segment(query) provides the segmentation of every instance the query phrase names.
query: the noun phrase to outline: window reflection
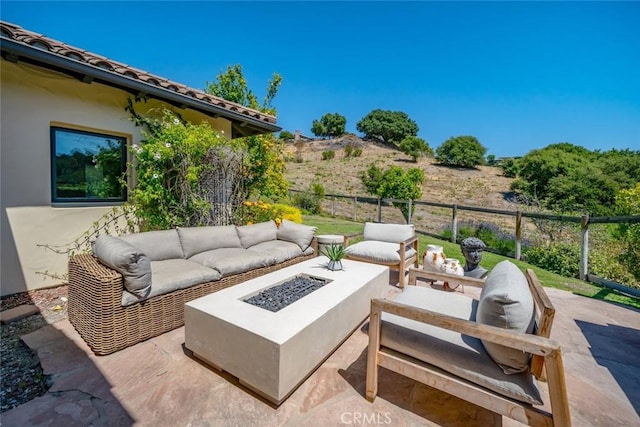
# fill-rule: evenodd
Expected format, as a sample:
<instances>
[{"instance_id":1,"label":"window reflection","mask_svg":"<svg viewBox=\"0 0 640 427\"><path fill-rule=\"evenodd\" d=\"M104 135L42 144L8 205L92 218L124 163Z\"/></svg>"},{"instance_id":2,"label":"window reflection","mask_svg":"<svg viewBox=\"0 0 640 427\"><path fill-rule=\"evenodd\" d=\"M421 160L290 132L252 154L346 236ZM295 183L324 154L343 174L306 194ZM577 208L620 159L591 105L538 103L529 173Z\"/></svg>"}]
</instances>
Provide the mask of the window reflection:
<instances>
[{"instance_id":1,"label":"window reflection","mask_svg":"<svg viewBox=\"0 0 640 427\"><path fill-rule=\"evenodd\" d=\"M52 127L52 151L55 155L52 164L53 188L53 200L58 202L73 201L124 201L126 197L124 182L126 167L126 138L55 127Z\"/></svg>"}]
</instances>

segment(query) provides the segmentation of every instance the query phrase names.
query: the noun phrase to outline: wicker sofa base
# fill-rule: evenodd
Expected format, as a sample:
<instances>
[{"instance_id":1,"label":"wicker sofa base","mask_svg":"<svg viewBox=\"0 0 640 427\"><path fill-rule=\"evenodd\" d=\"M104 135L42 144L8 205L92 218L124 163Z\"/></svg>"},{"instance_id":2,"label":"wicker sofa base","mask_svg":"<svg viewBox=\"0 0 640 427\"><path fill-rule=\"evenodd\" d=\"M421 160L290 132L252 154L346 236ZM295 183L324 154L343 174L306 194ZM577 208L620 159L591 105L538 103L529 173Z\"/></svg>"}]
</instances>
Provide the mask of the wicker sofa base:
<instances>
[{"instance_id":1,"label":"wicker sofa base","mask_svg":"<svg viewBox=\"0 0 640 427\"><path fill-rule=\"evenodd\" d=\"M184 304L197 298L309 259L317 256L317 251L311 255L298 257L272 266L258 268L247 272L225 277L217 281L204 283L162 295L128 306L121 306L123 279L119 273L103 265L92 255L85 254L71 257L69 264L68 317L71 323L96 355L107 355L177 328L184 325Z\"/></svg>"}]
</instances>

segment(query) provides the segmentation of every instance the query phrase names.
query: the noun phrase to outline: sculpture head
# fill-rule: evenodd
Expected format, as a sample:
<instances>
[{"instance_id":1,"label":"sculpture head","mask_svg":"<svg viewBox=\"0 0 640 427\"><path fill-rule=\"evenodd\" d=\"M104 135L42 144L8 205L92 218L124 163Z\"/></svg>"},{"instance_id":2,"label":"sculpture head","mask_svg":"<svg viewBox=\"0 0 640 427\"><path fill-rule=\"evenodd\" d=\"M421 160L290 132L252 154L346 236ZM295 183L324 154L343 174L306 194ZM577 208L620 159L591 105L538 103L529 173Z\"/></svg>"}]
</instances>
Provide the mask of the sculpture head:
<instances>
[{"instance_id":1,"label":"sculpture head","mask_svg":"<svg viewBox=\"0 0 640 427\"><path fill-rule=\"evenodd\" d=\"M482 256L482 252L486 247L485 243L477 237L470 237L463 239L460 245L463 254L466 261L465 270L471 270L477 267L481 260Z\"/></svg>"}]
</instances>

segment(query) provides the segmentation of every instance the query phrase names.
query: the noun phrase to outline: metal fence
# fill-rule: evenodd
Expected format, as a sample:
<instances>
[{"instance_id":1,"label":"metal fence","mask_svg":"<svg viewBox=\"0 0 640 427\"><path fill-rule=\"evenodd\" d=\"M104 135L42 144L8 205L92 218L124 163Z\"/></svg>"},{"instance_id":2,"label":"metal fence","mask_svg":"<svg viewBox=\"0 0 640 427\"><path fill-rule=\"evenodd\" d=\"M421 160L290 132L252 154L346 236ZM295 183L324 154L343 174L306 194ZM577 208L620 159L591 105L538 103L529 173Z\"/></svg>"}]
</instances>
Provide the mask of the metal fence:
<instances>
[{"instance_id":1,"label":"metal fence","mask_svg":"<svg viewBox=\"0 0 640 427\"><path fill-rule=\"evenodd\" d=\"M589 273L588 259L589 255L589 228L597 224L640 223L640 215L599 217L558 215L518 210L514 211L446 203L412 200L383 199L376 197L333 194L326 194L322 204L323 210L335 216L351 219L356 222L389 222L400 223L406 221L398 208L392 204L408 204L409 219L405 222L416 225L417 232L435 237L442 238L447 230L450 235L450 241L456 243L461 221L487 222L494 224L501 229L513 231L512 236L515 243L515 252L508 255L518 260L522 257L522 241L528 241L526 234L531 233L537 229L533 221L542 220L573 224L579 228L580 254L579 279L589 281L614 288L619 285L612 281L597 277ZM640 290L632 290L636 297L640 297ZM303 193L298 190L290 190L290 193ZM625 289L617 289L625 291L630 288L621 286Z\"/></svg>"}]
</instances>

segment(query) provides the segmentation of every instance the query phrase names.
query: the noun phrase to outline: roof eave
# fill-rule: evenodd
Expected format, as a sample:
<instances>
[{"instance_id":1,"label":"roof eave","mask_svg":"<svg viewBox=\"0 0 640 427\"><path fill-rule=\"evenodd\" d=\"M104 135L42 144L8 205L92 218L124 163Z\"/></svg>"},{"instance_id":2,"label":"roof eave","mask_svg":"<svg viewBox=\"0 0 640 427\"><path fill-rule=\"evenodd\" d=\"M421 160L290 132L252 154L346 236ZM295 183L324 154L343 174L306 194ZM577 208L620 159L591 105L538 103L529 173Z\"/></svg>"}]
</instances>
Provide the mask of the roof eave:
<instances>
[{"instance_id":1,"label":"roof eave","mask_svg":"<svg viewBox=\"0 0 640 427\"><path fill-rule=\"evenodd\" d=\"M49 66L79 74L95 80L131 90L138 93L154 97L182 107L197 110L214 117L224 117L233 123L233 138L280 131L281 127L271 123L228 110L188 96L129 77L117 74L89 64L82 63L70 58L65 58L47 51L19 43L7 38L2 37L1 49L4 57L5 52L11 56L11 60L17 61L21 58L27 58L45 67Z\"/></svg>"}]
</instances>

